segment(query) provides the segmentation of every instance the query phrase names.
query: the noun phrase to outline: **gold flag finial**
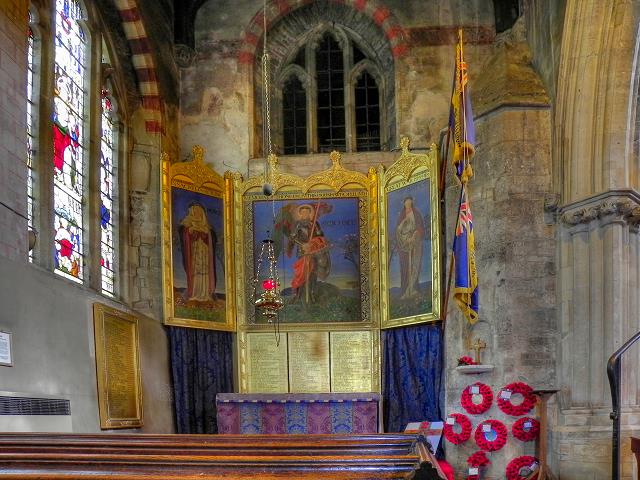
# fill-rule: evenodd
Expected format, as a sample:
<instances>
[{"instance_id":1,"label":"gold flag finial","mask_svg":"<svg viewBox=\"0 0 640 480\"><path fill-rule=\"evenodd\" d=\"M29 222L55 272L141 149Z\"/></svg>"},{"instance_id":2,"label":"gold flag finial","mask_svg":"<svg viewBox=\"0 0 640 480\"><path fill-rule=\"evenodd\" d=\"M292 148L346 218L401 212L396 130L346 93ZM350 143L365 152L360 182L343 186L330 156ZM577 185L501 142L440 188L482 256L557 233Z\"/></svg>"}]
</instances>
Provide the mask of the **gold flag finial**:
<instances>
[{"instance_id":1,"label":"gold flag finial","mask_svg":"<svg viewBox=\"0 0 640 480\"><path fill-rule=\"evenodd\" d=\"M410 138L407 136L402 136L401 138L400 145L403 151L404 152L408 152L408 151L410 144Z\"/></svg>"},{"instance_id":2,"label":"gold flag finial","mask_svg":"<svg viewBox=\"0 0 640 480\"><path fill-rule=\"evenodd\" d=\"M194 145L192 148L192 154L193 160L194 162L203 163L204 161L204 148L200 145Z\"/></svg>"},{"instance_id":3,"label":"gold flag finial","mask_svg":"<svg viewBox=\"0 0 640 480\"><path fill-rule=\"evenodd\" d=\"M341 165L341 153L335 150L330 153L330 158L332 162L333 167L340 167Z\"/></svg>"}]
</instances>

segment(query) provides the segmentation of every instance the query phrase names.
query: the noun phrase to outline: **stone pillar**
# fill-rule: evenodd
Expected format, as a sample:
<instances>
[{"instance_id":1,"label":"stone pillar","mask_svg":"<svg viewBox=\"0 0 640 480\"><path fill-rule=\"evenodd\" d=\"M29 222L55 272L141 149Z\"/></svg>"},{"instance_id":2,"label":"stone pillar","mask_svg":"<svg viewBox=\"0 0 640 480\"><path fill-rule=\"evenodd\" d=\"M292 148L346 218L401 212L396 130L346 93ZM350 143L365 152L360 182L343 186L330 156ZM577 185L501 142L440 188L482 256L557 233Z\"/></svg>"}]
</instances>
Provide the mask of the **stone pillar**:
<instances>
[{"instance_id":1,"label":"stone pillar","mask_svg":"<svg viewBox=\"0 0 640 480\"><path fill-rule=\"evenodd\" d=\"M545 214L545 200L552 187L551 138L551 110L545 88L530 63L531 57L520 22L513 30L499 37L492 56L478 73L471 93L474 104L476 135L476 154L472 163L475 175L468 185L475 233L480 292L480 321L472 327L468 326L451 299L446 328L447 374L446 412L464 412L460 404L461 390L477 381L488 384L496 397L502 387L511 382L523 381L535 388L552 388L556 386L555 229ZM505 479L505 465L514 457L534 454L534 444L517 441L510 434L506 446L500 451L488 454L491 463L483 479ZM473 354L468 344L478 337L488 344L482 355L482 363L494 365L494 371L473 375L462 374L456 369L458 357ZM458 478L466 478L468 465L465 460L478 449L473 438L464 445L456 447L446 442L447 457L454 465ZM459 188L451 179L446 194L447 206L446 255L450 255ZM502 421L509 430L516 419L501 412L495 403L484 415L469 415L474 428L482 421L491 418Z\"/></svg>"},{"instance_id":2,"label":"stone pillar","mask_svg":"<svg viewBox=\"0 0 640 480\"><path fill-rule=\"evenodd\" d=\"M564 478L610 478L611 421L609 415L611 408L610 392L605 368L609 356L640 328L640 315L637 298L638 274L638 222L640 218L640 196L635 190L612 190L564 206L559 209L558 236L559 244L560 368L560 410L553 431L554 443L560 453L557 459L557 472ZM638 435L640 408L637 397L640 372L638 358L639 348L630 351L623 365L623 386L622 399L624 410L622 424L626 435L633 434ZM632 462L627 439L624 445L623 478L630 478Z\"/></svg>"},{"instance_id":3,"label":"stone pillar","mask_svg":"<svg viewBox=\"0 0 640 480\"><path fill-rule=\"evenodd\" d=\"M567 0L559 64L554 131L554 190L559 193L558 224L558 296L560 337L559 346L559 386L562 390L552 431L555 471L562 479L595 478L611 478L611 400L606 374L606 366L608 357L639 329L637 292L639 271L637 214L640 200L638 189L637 151L634 147L636 115L635 45L638 21L637 2L585 0ZM625 412L622 417L623 435L623 478L631 478L632 461L628 436L638 429L640 406L638 402L638 347L629 352L623 366L624 385L622 397Z\"/></svg>"}]
</instances>

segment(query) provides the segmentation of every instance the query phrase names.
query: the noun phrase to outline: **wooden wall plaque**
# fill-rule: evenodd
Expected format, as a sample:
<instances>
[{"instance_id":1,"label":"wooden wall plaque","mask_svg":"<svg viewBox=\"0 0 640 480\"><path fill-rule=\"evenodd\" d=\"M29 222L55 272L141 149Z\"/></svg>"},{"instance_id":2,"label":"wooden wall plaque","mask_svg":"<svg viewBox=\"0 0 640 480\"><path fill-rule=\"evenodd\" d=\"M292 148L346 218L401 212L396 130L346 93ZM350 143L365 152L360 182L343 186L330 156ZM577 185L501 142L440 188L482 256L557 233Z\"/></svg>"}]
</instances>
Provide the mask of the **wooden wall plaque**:
<instances>
[{"instance_id":1,"label":"wooden wall plaque","mask_svg":"<svg viewBox=\"0 0 640 480\"><path fill-rule=\"evenodd\" d=\"M96 303L94 307L94 330L96 353L96 363L100 420L101 429L132 428L143 427L142 389L140 369L139 350L138 320L134 316L102 304Z\"/></svg>"}]
</instances>

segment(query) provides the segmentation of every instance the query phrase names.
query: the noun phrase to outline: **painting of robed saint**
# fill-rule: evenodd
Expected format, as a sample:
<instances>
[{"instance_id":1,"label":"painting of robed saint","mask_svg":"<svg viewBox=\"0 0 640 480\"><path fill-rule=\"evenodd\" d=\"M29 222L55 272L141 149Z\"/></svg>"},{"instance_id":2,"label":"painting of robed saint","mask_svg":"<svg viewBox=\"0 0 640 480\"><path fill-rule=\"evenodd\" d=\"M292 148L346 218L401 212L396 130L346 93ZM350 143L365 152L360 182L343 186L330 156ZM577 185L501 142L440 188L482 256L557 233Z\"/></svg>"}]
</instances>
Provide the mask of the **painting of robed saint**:
<instances>
[{"instance_id":1,"label":"painting of robed saint","mask_svg":"<svg viewBox=\"0 0 640 480\"><path fill-rule=\"evenodd\" d=\"M287 323L362 322L360 273L361 263L360 255L359 198L311 198L253 202L254 245L260 245L261 241L271 235L274 241L282 294L285 304L280 313L280 321ZM256 323L262 323L267 320L256 315ZM254 261L258 259L259 251L254 253Z\"/></svg>"},{"instance_id":2,"label":"painting of robed saint","mask_svg":"<svg viewBox=\"0 0 640 480\"><path fill-rule=\"evenodd\" d=\"M431 220L430 205L430 186L428 178L390 191L387 198L387 266L389 274L388 288L389 308L389 315L391 319L401 318L430 313L432 309Z\"/></svg>"},{"instance_id":3,"label":"painting of robed saint","mask_svg":"<svg viewBox=\"0 0 640 480\"><path fill-rule=\"evenodd\" d=\"M223 203L221 198L173 187L172 192L172 246L174 315L179 318L218 322L225 322L224 248L223 235Z\"/></svg>"}]
</instances>

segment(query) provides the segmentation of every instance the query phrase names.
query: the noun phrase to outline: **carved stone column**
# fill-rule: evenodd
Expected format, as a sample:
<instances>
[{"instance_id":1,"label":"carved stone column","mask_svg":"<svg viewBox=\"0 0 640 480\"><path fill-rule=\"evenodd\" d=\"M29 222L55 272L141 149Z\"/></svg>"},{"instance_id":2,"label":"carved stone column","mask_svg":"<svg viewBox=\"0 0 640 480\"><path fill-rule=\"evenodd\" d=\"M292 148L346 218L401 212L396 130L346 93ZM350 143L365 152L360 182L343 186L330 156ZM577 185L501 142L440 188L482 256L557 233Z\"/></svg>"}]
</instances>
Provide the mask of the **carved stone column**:
<instances>
[{"instance_id":1,"label":"carved stone column","mask_svg":"<svg viewBox=\"0 0 640 480\"><path fill-rule=\"evenodd\" d=\"M609 357L615 350L640 328L640 313L637 300L639 267L638 250L638 223L640 219L640 194L633 190L612 190L559 208L558 238L559 245L560 371L559 377L561 392L557 424L553 427L557 450L567 453L567 461L560 461L560 474L569 478L577 478L588 471L609 475L611 397L606 372L606 364ZM623 417L623 429L633 428L640 411L637 395L640 375L638 349L629 352L630 357L623 364L623 385L622 402L627 412Z\"/></svg>"}]
</instances>

